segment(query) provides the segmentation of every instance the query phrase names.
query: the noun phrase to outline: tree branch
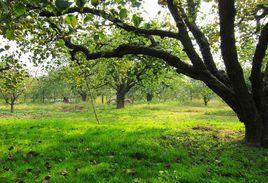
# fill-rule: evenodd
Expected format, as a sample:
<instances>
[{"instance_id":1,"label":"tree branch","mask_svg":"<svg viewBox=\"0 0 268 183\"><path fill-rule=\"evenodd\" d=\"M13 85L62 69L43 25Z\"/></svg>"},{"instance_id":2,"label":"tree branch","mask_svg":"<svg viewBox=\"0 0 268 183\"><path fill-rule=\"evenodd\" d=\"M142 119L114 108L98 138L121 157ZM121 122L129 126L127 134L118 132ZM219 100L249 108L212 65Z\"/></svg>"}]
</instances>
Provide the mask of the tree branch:
<instances>
[{"instance_id":1,"label":"tree branch","mask_svg":"<svg viewBox=\"0 0 268 183\"><path fill-rule=\"evenodd\" d=\"M196 67L200 69L205 70L206 68L202 61L202 60L195 50L191 39L187 31L187 28L178 10L177 5L175 5L174 0L167 0L168 8L176 23L178 30L179 30L180 40L183 46L186 53L193 64Z\"/></svg>"},{"instance_id":2,"label":"tree branch","mask_svg":"<svg viewBox=\"0 0 268 183\"><path fill-rule=\"evenodd\" d=\"M268 42L268 23L266 23L266 24L262 30L259 39L258 43L256 47L254 55L253 60L251 75L251 79L253 96L256 102L260 104L261 102L261 91L262 85L261 87L262 80L261 71L263 60L264 59L267 48Z\"/></svg>"},{"instance_id":3,"label":"tree branch","mask_svg":"<svg viewBox=\"0 0 268 183\"><path fill-rule=\"evenodd\" d=\"M66 39L65 43L66 47L70 48L73 55L77 52L83 52L88 60L92 60L100 58L107 58L122 57L125 55L131 54L138 55L140 54L162 59L168 64L176 68L182 73L186 75L193 74L198 75L198 70L194 69L193 66L190 65L182 61L177 57L169 53L164 51L142 46L138 46L125 44L119 46L115 49L111 51L104 52L90 53L88 49L84 46L80 45L76 45L70 42L72 41Z\"/></svg>"},{"instance_id":4,"label":"tree branch","mask_svg":"<svg viewBox=\"0 0 268 183\"><path fill-rule=\"evenodd\" d=\"M81 10L80 9L76 7L71 7L73 8L70 8L65 12L64 13L58 12L55 13L47 11L43 11L38 14L42 17L50 17L61 16L64 14L78 13L85 14L92 14L103 18L110 21L117 27L123 29L127 31L134 32L138 34L148 35L152 35L159 36L163 38L165 37L179 39L179 35L178 34L174 32L161 30L155 29L145 29L136 27L123 22L123 21L106 12L106 11L86 7Z\"/></svg>"},{"instance_id":5,"label":"tree branch","mask_svg":"<svg viewBox=\"0 0 268 183\"><path fill-rule=\"evenodd\" d=\"M196 24L195 21L190 22L189 19L184 10L181 6L180 9L185 22L190 31L191 31L199 46L204 62L209 70L210 71L215 75L217 75L217 69L214 61L213 58L208 40L204 34L199 28Z\"/></svg>"},{"instance_id":6,"label":"tree branch","mask_svg":"<svg viewBox=\"0 0 268 183\"><path fill-rule=\"evenodd\" d=\"M222 55L227 72L240 106L243 111L244 115L248 120L246 121L253 121L256 114L257 114L255 105L254 104L252 96L249 94L248 89L246 85L244 77L243 70L239 62L235 42L235 35L234 24L236 11L234 3L235 4L234 0L219 0L218 3L219 9L220 23L220 27L221 47Z\"/></svg>"},{"instance_id":7,"label":"tree branch","mask_svg":"<svg viewBox=\"0 0 268 183\"><path fill-rule=\"evenodd\" d=\"M11 68L8 66L4 66L6 67L0 67L0 72L2 72Z\"/></svg>"}]
</instances>

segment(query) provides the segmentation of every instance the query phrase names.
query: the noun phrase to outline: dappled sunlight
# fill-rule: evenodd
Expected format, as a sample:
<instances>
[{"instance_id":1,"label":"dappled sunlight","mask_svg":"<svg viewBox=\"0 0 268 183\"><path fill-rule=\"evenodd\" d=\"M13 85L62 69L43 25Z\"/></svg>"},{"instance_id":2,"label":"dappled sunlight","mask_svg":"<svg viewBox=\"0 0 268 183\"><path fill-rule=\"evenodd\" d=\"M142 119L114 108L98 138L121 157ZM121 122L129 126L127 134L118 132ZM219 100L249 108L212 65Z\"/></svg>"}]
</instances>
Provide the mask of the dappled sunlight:
<instances>
[{"instance_id":1,"label":"dappled sunlight","mask_svg":"<svg viewBox=\"0 0 268 183\"><path fill-rule=\"evenodd\" d=\"M258 166L265 166L260 160L267 156L268 151L262 151L243 145L242 141L244 128L242 124L237 121L235 117L221 109L209 109L215 113L205 114L206 108L199 107L200 112L190 112L194 114L188 116L184 109L176 104L152 105L143 104L136 106L129 106L124 111L107 108L100 112L101 124L97 125L90 111L83 114L79 112L55 112L53 117L36 119L23 117L18 120L17 115L23 115L24 108L12 117L14 121L2 118L0 123L1 135L1 149L0 157L2 161L2 170L0 176L11 180L20 179L29 180L33 179L43 181L47 175L52 182L72 181L70 182L92 180L96 181L103 180L110 180L128 182L134 179L155 181L161 178L172 180L174 176L182 177L178 180L189 180L198 181L201 177L206 178L218 177L218 181L227 176L233 180L240 180L239 175L249 177L254 176L256 180L264 180L262 176L264 172L257 172ZM225 113L224 116L232 120L228 123L218 122L213 120L208 123L206 118L218 118L218 114ZM253 166L248 164L254 159L256 163L249 174L244 166ZM247 152L251 151L251 155L244 157ZM169 111L170 107L178 112ZM151 111L150 107L158 109ZM45 111L50 109L44 106ZM58 105L59 110L62 105ZM244 164L239 163L244 160Z\"/></svg>"}]
</instances>

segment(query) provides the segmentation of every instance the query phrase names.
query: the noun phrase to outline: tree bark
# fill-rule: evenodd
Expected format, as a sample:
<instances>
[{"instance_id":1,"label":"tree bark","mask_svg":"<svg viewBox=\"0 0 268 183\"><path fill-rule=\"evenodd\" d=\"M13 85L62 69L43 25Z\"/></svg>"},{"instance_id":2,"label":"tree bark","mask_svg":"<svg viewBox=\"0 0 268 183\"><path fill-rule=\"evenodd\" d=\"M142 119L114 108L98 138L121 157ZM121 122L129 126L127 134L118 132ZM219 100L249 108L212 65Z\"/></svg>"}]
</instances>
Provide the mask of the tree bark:
<instances>
[{"instance_id":1,"label":"tree bark","mask_svg":"<svg viewBox=\"0 0 268 183\"><path fill-rule=\"evenodd\" d=\"M102 93L101 97L101 101L103 105L104 103L104 95Z\"/></svg>"},{"instance_id":2,"label":"tree bark","mask_svg":"<svg viewBox=\"0 0 268 183\"><path fill-rule=\"evenodd\" d=\"M117 91L116 98L116 108L119 109L124 108L125 104L125 96L126 92L122 90L121 91Z\"/></svg>"},{"instance_id":3,"label":"tree bark","mask_svg":"<svg viewBox=\"0 0 268 183\"><path fill-rule=\"evenodd\" d=\"M152 102L153 98L153 94L150 92L149 91L146 95L146 99L148 103Z\"/></svg>"},{"instance_id":4,"label":"tree bark","mask_svg":"<svg viewBox=\"0 0 268 183\"><path fill-rule=\"evenodd\" d=\"M86 102L87 100L87 95L88 94L84 93L79 94L81 95L81 98L83 102Z\"/></svg>"},{"instance_id":5,"label":"tree bark","mask_svg":"<svg viewBox=\"0 0 268 183\"><path fill-rule=\"evenodd\" d=\"M10 112L13 113L14 113L14 102L11 102L10 105Z\"/></svg>"}]
</instances>

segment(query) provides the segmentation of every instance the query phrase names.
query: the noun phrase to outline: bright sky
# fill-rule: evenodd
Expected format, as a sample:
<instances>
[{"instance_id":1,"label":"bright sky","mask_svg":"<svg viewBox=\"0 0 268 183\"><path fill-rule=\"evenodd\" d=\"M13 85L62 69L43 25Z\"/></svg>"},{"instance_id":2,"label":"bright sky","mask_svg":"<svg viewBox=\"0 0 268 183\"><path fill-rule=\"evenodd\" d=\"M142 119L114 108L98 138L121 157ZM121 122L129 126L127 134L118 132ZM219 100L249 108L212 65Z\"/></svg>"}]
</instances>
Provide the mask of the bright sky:
<instances>
[{"instance_id":1,"label":"bright sky","mask_svg":"<svg viewBox=\"0 0 268 183\"><path fill-rule=\"evenodd\" d=\"M149 19L151 19L155 18L158 12L158 11L162 9L160 5L158 4L158 0L144 0L144 8L146 12L143 14L147 17L148 15Z\"/></svg>"}]
</instances>

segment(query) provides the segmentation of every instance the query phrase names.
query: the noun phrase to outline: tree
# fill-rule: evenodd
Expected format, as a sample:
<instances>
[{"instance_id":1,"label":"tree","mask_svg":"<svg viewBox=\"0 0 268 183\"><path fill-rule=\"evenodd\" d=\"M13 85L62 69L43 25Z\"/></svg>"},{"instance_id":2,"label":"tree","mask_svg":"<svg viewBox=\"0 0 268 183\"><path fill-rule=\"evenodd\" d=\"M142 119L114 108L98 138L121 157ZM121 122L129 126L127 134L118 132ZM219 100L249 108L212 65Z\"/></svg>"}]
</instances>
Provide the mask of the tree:
<instances>
[{"instance_id":1,"label":"tree","mask_svg":"<svg viewBox=\"0 0 268 183\"><path fill-rule=\"evenodd\" d=\"M159 71L159 64L161 64L161 62L153 62L149 59L145 57L133 57L125 56L124 58L118 59L109 60L109 62L107 66L107 75L110 76L110 80L109 85L116 90L116 105L117 109L124 108L125 104L125 97L128 92L134 87L148 79L151 76L147 74L151 72L151 75L157 75Z\"/></svg>"},{"instance_id":2,"label":"tree","mask_svg":"<svg viewBox=\"0 0 268 183\"><path fill-rule=\"evenodd\" d=\"M6 103L10 105L10 112L13 113L14 111L14 106L16 101L19 97L25 90L25 87L28 76L28 74L25 69L21 66L17 60L11 57L9 57L7 58L9 63L13 63L8 70L3 71L0 80L0 91Z\"/></svg>"},{"instance_id":3,"label":"tree","mask_svg":"<svg viewBox=\"0 0 268 183\"><path fill-rule=\"evenodd\" d=\"M143 22L143 19L136 11L143 1L134 0L130 1L121 0L113 2L107 1L91 1L91 4L86 1L77 1L71 7L66 0L60 0L55 4L49 4L57 8L46 10L44 8L47 4L37 7L37 3L29 5L31 10L39 10L39 15L48 19L62 17L67 15L72 17L72 21L69 21L72 26L76 27L77 22L73 13L78 13L82 17L85 15L93 15L101 18L100 19L88 18L98 26L104 25L109 21L114 27L147 39L143 44L136 44L132 42L126 42L110 49L102 49L91 51L88 46L71 39L69 35L64 38L66 47L70 49L72 54L79 52L83 52L88 60L103 58L121 57L125 55L145 55L164 60L169 65L176 68L177 72L202 81L213 91L228 104L237 115L240 121L245 124L245 139L248 143L265 147L268 147L268 81L267 66L264 60L266 53L268 41L268 23L262 20L268 15L267 4L264 0L253 1L246 0L242 1L228 0L219 0L216 6L218 10L218 15L214 14L216 22L218 22L219 30L219 41L216 37L213 43L206 35L205 26L201 24L197 17L200 10L200 1L189 0L185 1L181 0L162 0L158 2L168 10L174 21L175 25L168 19L159 27L153 22ZM252 91L247 87L244 76L243 68L239 60L239 54L237 45L244 41L242 34L235 34L242 31L248 34L248 30L243 29L238 25L251 25L255 22L251 20L258 20L256 25L257 31L251 32L250 39L256 40L257 44L252 50L251 59L252 60L251 75L250 79L252 87ZM177 54L175 50L165 49L154 40L162 40L164 39L172 39L179 42L187 56L186 59ZM220 45L219 50L220 50L225 70L218 68L213 56L215 46ZM249 13L242 14L245 8ZM135 7L129 12L130 7ZM85 25L81 20L80 25ZM152 44L147 44L150 40Z\"/></svg>"},{"instance_id":4,"label":"tree","mask_svg":"<svg viewBox=\"0 0 268 183\"><path fill-rule=\"evenodd\" d=\"M79 64L75 62L70 64L64 68L65 74L68 78L68 82L71 86L72 90L80 95L83 102L87 100L88 95L92 95L93 92L97 93L98 90L102 90L105 85L106 87L107 83L106 68L105 64L101 61L100 60L95 62L86 62L86 60L82 57L80 58L79 59Z\"/></svg>"},{"instance_id":5,"label":"tree","mask_svg":"<svg viewBox=\"0 0 268 183\"><path fill-rule=\"evenodd\" d=\"M214 93L203 83L199 81L194 80L187 78L186 79L186 80L182 86L183 87L184 87L190 97L191 101L193 98L194 97L201 98L203 101L205 106L207 106L209 101L213 98Z\"/></svg>"},{"instance_id":6,"label":"tree","mask_svg":"<svg viewBox=\"0 0 268 183\"><path fill-rule=\"evenodd\" d=\"M65 72L64 67L61 67L56 69L51 70L45 75L40 76L36 79L37 81L33 84L32 94L34 98L38 98L44 103L46 99L49 100L56 101L59 99L63 102L64 102L68 103L70 98L72 95L72 90L70 85L69 85L67 77L69 75Z\"/></svg>"}]
</instances>

